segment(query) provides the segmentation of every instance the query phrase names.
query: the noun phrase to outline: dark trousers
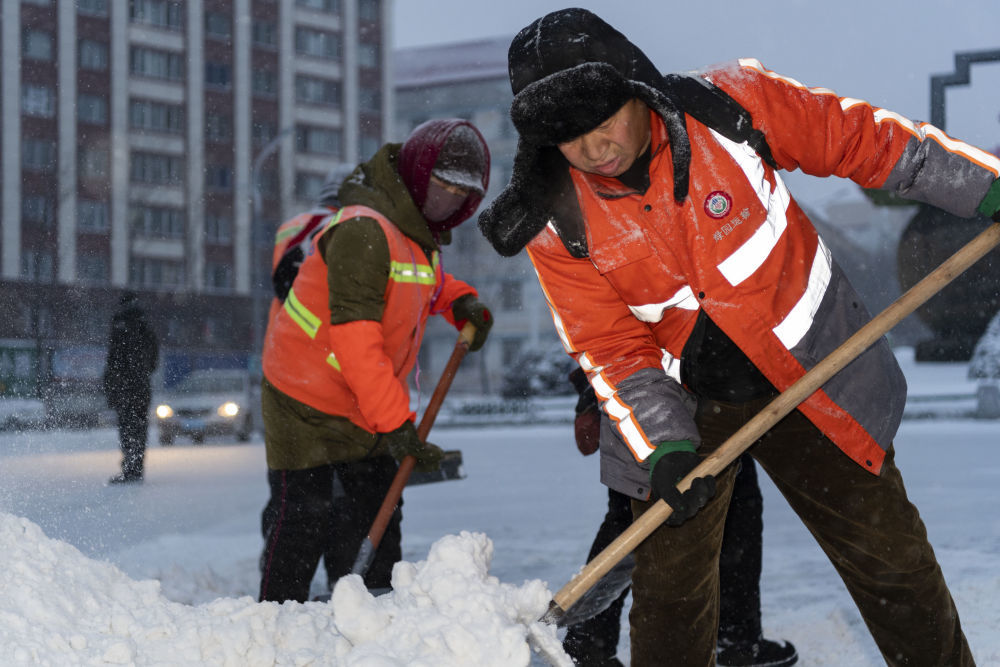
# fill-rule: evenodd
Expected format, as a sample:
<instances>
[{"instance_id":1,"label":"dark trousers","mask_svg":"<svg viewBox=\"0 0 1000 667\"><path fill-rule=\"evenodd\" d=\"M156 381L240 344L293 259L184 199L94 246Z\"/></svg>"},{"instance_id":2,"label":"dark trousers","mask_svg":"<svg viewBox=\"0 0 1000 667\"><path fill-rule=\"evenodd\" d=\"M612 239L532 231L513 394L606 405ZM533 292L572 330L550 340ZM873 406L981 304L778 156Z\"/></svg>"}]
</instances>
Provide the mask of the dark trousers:
<instances>
[{"instance_id":1,"label":"dark trousers","mask_svg":"<svg viewBox=\"0 0 1000 667\"><path fill-rule=\"evenodd\" d=\"M330 588L339 577L350 573L362 542L367 534L397 470L396 461L387 455L360 461L328 465L302 470L268 470L271 497L262 514L262 531L266 544L261 559L261 581L259 599L275 601L294 600L301 602L308 600L310 585L320 560L324 559ZM401 507L403 503L401 498L365 575L365 584L370 588L389 588L393 564L401 560ZM335 475L343 492L334 493Z\"/></svg>"},{"instance_id":2,"label":"dark trousers","mask_svg":"<svg viewBox=\"0 0 1000 667\"><path fill-rule=\"evenodd\" d=\"M144 456L147 444L149 399L142 401L129 401L116 408L118 423L120 449L122 453L121 469L125 477L142 475L144 468Z\"/></svg>"},{"instance_id":3,"label":"dark trousers","mask_svg":"<svg viewBox=\"0 0 1000 667\"><path fill-rule=\"evenodd\" d=\"M754 460L745 453L740 459L724 530L719 567L721 593L720 598L719 640L734 643L753 641L761 635L760 588L762 537L762 501ZM569 628L563 643L565 649L578 665L601 664L616 654L620 633L622 609L629 590L625 589L617 599L602 612ZM591 547L587 561L591 560L632 524L633 516L629 497L609 488L608 493L608 510Z\"/></svg>"},{"instance_id":4,"label":"dark trousers","mask_svg":"<svg viewBox=\"0 0 1000 667\"><path fill-rule=\"evenodd\" d=\"M848 458L797 411L789 414L752 446L750 453L772 480L827 554L843 580L888 665L955 667L974 664L959 622L958 615L916 508L909 502L890 447L880 476L872 475ZM736 470L732 465L717 477L717 494L697 516L678 527L660 526L637 549L633 585L633 603L630 615L632 666L675 665L687 667L714 664L720 583L717 563ZM702 400L696 418L703 441L701 453L709 453L760 410L765 402L736 405ZM647 510L651 503L632 501L636 514Z\"/></svg>"}]
</instances>

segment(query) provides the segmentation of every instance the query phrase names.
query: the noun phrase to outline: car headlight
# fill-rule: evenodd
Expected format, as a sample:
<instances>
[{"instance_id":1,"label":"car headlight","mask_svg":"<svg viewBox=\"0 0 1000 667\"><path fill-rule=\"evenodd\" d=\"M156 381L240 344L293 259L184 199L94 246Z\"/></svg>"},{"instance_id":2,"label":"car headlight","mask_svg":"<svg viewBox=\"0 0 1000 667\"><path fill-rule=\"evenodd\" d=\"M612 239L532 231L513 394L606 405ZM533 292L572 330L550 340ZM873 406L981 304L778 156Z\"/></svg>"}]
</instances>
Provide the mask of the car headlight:
<instances>
[{"instance_id":1,"label":"car headlight","mask_svg":"<svg viewBox=\"0 0 1000 667\"><path fill-rule=\"evenodd\" d=\"M169 405L165 404L161 404L156 407L155 413L159 419L168 419L174 415L174 411Z\"/></svg>"},{"instance_id":2,"label":"car headlight","mask_svg":"<svg viewBox=\"0 0 1000 667\"><path fill-rule=\"evenodd\" d=\"M230 401L223 404L217 409L217 413L221 416L230 418L234 417L239 413L240 409L239 405L234 402Z\"/></svg>"}]
</instances>

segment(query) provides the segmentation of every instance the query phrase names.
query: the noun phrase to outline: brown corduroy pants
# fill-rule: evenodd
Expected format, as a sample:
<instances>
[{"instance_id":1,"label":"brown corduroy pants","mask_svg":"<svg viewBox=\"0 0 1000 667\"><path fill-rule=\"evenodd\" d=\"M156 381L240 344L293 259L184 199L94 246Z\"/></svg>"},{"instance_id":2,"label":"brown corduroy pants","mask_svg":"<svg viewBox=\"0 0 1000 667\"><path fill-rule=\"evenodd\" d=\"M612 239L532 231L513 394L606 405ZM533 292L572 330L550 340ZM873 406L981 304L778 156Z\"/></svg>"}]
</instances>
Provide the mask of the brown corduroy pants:
<instances>
[{"instance_id":1,"label":"brown corduroy pants","mask_svg":"<svg viewBox=\"0 0 1000 667\"><path fill-rule=\"evenodd\" d=\"M891 447L879 476L872 475L848 458L798 411L794 411L771 429L749 450L820 544L842 578L888 665L952 667L974 665L954 604L916 508L909 502ZM637 549L632 589L633 603L630 614L632 667L697 667L714 665L719 601L718 562L724 522L736 470L731 466L717 478L717 495L693 518L679 527L660 526ZM702 400L696 418L703 441L698 453L709 454L768 403L732 404ZM652 503L631 501L636 517Z\"/></svg>"}]
</instances>

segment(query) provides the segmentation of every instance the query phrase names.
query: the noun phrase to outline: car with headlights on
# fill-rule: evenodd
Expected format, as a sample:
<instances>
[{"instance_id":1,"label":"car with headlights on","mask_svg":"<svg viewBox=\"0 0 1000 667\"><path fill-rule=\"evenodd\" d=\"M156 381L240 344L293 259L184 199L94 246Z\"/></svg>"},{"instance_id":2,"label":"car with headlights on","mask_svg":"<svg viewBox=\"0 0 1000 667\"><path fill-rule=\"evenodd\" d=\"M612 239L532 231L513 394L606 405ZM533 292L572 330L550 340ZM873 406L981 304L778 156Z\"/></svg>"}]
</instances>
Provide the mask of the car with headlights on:
<instances>
[{"instance_id":1,"label":"car with headlights on","mask_svg":"<svg viewBox=\"0 0 1000 667\"><path fill-rule=\"evenodd\" d=\"M244 370L223 370L214 369L192 371L171 390L156 399L154 411L159 430L159 441L161 445L172 445L178 436L190 437L195 443L202 443L208 436L232 436L243 443L249 439L254 426L254 415L259 412L259 385L253 382L249 373Z\"/></svg>"}]
</instances>

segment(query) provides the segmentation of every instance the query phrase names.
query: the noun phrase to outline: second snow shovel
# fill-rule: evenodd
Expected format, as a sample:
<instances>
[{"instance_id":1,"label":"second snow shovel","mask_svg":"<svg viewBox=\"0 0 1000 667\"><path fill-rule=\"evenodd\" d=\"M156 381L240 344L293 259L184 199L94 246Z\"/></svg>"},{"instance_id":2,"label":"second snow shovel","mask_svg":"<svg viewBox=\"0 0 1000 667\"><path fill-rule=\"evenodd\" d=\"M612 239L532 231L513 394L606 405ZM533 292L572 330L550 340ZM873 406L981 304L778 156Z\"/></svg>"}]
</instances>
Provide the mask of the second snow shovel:
<instances>
[{"instance_id":1,"label":"second snow shovel","mask_svg":"<svg viewBox=\"0 0 1000 667\"><path fill-rule=\"evenodd\" d=\"M388 491L367 535L360 547L351 573L363 575L372 563L375 553L407 483L416 464L416 458L408 454L401 462ZM430 398L417 429L417 434L421 441L425 441L462 360L468 351L475 333L475 326L468 322L460 332L454 349ZM443 459L441 465L447 465Z\"/></svg>"},{"instance_id":2,"label":"second snow shovel","mask_svg":"<svg viewBox=\"0 0 1000 667\"><path fill-rule=\"evenodd\" d=\"M679 491L686 491L694 479L708 475L717 475L774 425L904 318L929 299L960 274L1000 243L1000 223L991 225L881 312L764 408L677 484ZM669 517L673 510L662 499L657 501L624 532L584 567L582 571L554 595L548 610L540 620L547 623L557 623L587 591Z\"/></svg>"}]
</instances>

